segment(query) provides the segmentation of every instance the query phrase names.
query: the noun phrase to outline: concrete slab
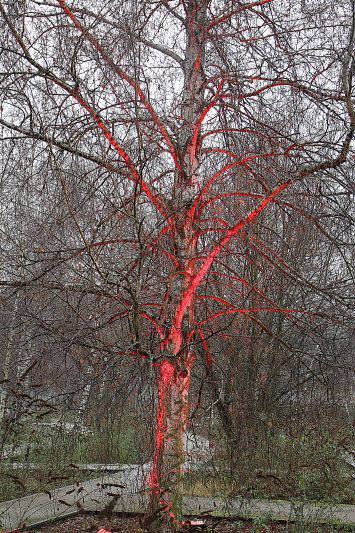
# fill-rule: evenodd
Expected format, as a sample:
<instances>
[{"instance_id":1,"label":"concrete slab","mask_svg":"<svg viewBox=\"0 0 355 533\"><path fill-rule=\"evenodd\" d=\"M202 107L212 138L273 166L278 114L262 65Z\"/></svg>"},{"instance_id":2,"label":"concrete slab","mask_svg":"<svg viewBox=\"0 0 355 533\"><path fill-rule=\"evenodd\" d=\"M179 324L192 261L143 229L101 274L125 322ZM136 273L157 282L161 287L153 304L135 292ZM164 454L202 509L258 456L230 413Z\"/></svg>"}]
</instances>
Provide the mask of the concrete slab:
<instances>
[{"instance_id":1,"label":"concrete slab","mask_svg":"<svg viewBox=\"0 0 355 533\"><path fill-rule=\"evenodd\" d=\"M132 496L143 489L145 482L146 470L136 465L127 465L120 472L99 477L95 479L56 489L49 492L43 492L6 502L0 503L0 516L1 532L14 529L74 513L83 508L92 511L102 510L111 500L113 494L119 494L124 508L131 504ZM142 509L142 505L137 510Z\"/></svg>"},{"instance_id":2,"label":"concrete slab","mask_svg":"<svg viewBox=\"0 0 355 533\"><path fill-rule=\"evenodd\" d=\"M124 471L132 467L138 467L138 465L110 464L88 464L76 463L75 466L78 470L93 472L117 472ZM26 462L13 462L3 466L13 470L36 470L43 469L43 464L38 463Z\"/></svg>"},{"instance_id":3,"label":"concrete slab","mask_svg":"<svg viewBox=\"0 0 355 533\"><path fill-rule=\"evenodd\" d=\"M14 457L17 457L25 453L30 446L30 444L24 444L20 445L6 445L4 446L2 451L1 456L2 459L6 459Z\"/></svg>"},{"instance_id":4,"label":"concrete slab","mask_svg":"<svg viewBox=\"0 0 355 533\"><path fill-rule=\"evenodd\" d=\"M275 500L236 498L227 500L222 498L190 497L184 497L184 514L206 514L214 516L237 516L245 518L253 518L263 516L267 516L271 519L280 520L312 522L323 523L332 523L355 524L355 505L329 504L311 504L298 501L292 502L280 500Z\"/></svg>"}]
</instances>

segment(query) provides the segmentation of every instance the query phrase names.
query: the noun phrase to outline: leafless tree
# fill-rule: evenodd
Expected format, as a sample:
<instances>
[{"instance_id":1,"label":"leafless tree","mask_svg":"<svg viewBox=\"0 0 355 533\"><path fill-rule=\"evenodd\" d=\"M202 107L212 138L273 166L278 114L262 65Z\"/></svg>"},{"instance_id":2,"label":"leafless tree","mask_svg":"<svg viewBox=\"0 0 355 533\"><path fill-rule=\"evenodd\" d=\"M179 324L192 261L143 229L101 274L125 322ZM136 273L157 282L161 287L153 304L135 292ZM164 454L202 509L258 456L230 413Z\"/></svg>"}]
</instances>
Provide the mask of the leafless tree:
<instances>
[{"instance_id":1,"label":"leafless tree","mask_svg":"<svg viewBox=\"0 0 355 533\"><path fill-rule=\"evenodd\" d=\"M317 359L320 350L312 320L348 321L353 315L352 283L353 205L354 186L350 165L355 119L352 96L354 53L354 1L320 3L295 0L287 4L271 0L248 2L213 0L139 1L90 4L30 0L26 2L1 2L2 28L2 142L12 150L2 159L8 181L42 213L27 228L32 235L22 261L9 252L10 262L0 284L4 287L57 295L79 317L82 310L73 302L88 301L90 309L80 323L94 322L95 341L115 355L150 366L158 375L155 440L152 470L150 512L156 518L159 507L172 528L179 529L184 458L183 435L189 421L189 388L196 359L206 368L213 395L221 395L213 371L233 365L228 357L244 353L248 363L237 378L243 380L248 417L254 416L256 383L263 383L265 399L271 398L270 380L285 380L283 349L291 351L305 366L310 353ZM219 396L219 409L227 430L233 416ZM308 340L306 349L300 330Z\"/></svg>"}]
</instances>

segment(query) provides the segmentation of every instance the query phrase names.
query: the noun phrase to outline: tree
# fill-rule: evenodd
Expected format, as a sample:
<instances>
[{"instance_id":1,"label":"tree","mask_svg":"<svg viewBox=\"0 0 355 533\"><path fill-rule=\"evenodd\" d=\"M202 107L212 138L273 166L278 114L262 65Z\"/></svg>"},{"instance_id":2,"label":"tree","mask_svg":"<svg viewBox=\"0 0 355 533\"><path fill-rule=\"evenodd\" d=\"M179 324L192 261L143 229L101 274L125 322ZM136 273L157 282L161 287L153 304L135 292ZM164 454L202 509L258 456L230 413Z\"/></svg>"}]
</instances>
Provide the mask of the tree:
<instances>
[{"instance_id":1,"label":"tree","mask_svg":"<svg viewBox=\"0 0 355 533\"><path fill-rule=\"evenodd\" d=\"M313 207L320 201L326 209L343 209L352 190L345 168L355 129L355 117L351 93L354 55L354 4L351 0L315 7L312 2L294 0L288 7L272 0L250 2L201 0L111 3L91 6L84 1L75 4L59 2L0 3L4 34L2 116L0 122L21 155L16 137L36 151L34 168L46 168L45 186L60 191L60 208L68 215L68 222L52 230L34 254L47 254L39 275L33 276L33 264L21 280L3 279L3 286L34 288L96 296L105 303L100 328L106 333L110 349L119 356L140 357L158 372L157 411L153 464L150 480L150 513L155 517L160 506L171 527L179 528L184 457L183 436L189 421L189 392L192 369L202 345L208 370L212 362L209 336L217 337L218 331L205 332L209 325L236 316L265 328L266 314L297 322L321 315L314 297L322 292L302 264L297 270L286 260L292 249L293 229L302 229L302 218L329 236ZM281 282L276 291L269 282L263 290L260 286L260 261L266 261L282 279L287 276L297 285L312 288L310 301L289 302ZM352 309L347 292L353 273L333 224L332 253L344 269L342 295L322 288L324 298L335 298L348 314ZM121 328L119 351L108 338L116 328ZM249 340L250 372L255 369ZM338 266L327 273L336 280ZM36 200L40 203L42 191L36 191ZM251 393L252 373L246 390ZM286 247L283 234L291 235ZM63 248L54 243L69 241Z\"/></svg>"}]
</instances>

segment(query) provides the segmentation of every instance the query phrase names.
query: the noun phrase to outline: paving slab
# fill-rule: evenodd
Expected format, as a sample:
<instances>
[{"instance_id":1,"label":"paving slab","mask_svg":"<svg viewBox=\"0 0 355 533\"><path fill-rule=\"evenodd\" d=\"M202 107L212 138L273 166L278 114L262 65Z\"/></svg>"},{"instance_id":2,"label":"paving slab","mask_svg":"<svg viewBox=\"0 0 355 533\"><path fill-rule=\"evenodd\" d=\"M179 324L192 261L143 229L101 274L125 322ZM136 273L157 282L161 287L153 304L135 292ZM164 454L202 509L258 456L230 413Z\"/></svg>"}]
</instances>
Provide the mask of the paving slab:
<instances>
[{"instance_id":1,"label":"paving slab","mask_svg":"<svg viewBox=\"0 0 355 533\"><path fill-rule=\"evenodd\" d=\"M99 477L93 480L86 481L45 492L38 493L14 500L0 503L0 521L1 527L0 532L11 530L49 520L77 512L81 509L96 511L102 510L112 499L113 495L119 494L122 501L122 506L127 507L133 495L139 492L144 492L145 481L147 470L137 465L127 465L119 472Z\"/></svg>"},{"instance_id":2,"label":"paving slab","mask_svg":"<svg viewBox=\"0 0 355 533\"><path fill-rule=\"evenodd\" d=\"M1 453L1 457L2 459L6 459L14 457L17 457L25 453L28 449L30 445L28 444L23 444L21 445L8 445L4 446Z\"/></svg>"},{"instance_id":3,"label":"paving slab","mask_svg":"<svg viewBox=\"0 0 355 533\"><path fill-rule=\"evenodd\" d=\"M197 513L202 515L207 514L214 516L253 518L265 516L275 520L299 521L323 523L338 523L355 525L355 505L332 504L328 503L320 504L312 504L299 501L292 502L281 500L251 499L239 497L231 499L220 498L196 497L184 497L184 514L188 515Z\"/></svg>"},{"instance_id":4,"label":"paving slab","mask_svg":"<svg viewBox=\"0 0 355 533\"><path fill-rule=\"evenodd\" d=\"M141 465L123 464L111 464L95 463L91 464L87 463L75 463L74 467L79 470L93 472L118 472L125 471L131 468L137 468ZM5 464L2 468L8 468L12 470L43 470L43 464L30 462L13 462Z\"/></svg>"}]
</instances>

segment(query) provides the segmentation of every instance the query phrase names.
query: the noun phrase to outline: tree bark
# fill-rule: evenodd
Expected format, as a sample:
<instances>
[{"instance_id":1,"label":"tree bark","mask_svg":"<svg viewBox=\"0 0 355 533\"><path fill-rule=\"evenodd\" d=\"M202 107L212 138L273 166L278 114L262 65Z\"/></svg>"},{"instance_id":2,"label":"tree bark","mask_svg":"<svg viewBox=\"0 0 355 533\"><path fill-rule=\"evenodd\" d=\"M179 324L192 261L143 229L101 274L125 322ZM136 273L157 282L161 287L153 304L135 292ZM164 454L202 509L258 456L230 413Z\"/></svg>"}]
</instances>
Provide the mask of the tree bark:
<instances>
[{"instance_id":1,"label":"tree bark","mask_svg":"<svg viewBox=\"0 0 355 533\"><path fill-rule=\"evenodd\" d=\"M9 333L4 356L4 361L2 369L2 383L0 386L0 421L1 423L6 415L7 402L8 394L8 380L9 380L13 354L13 346L15 334L15 324L17 316L18 306L18 295L16 294L11 317L9 328Z\"/></svg>"},{"instance_id":2,"label":"tree bark","mask_svg":"<svg viewBox=\"0 0 355 533\"><path fill-rule=\"evenodd\" d=\"M195 270L193 261L196 256L196 230L194 222L187 214L198 190L198 170L200 150L199 131L201 126L200 119L204 102L204 73L203 69L205 50L205 29L207 1L190 0L186 5L186 48L183 62L184 84L181 107L182 124L178 138L178 152L180 156L180 169L176 169L173 200L174 212L179 214L176 219L174 240L175 244L175 254L179 262L172 278L167 314L171 322L171 329L167 340L162 342L163 357L166 350L173 356L171 361L163 361L160 366L158 390L158 403L153 468L150 481L151 493L149 512L153 515L161 505L164 521L169 522L172 529L179 530L182 514L182 483L184 472L184 436L188 424L190 375L195 356L190 347L195 327L194 295L190 296L182 317L178 314ZM151 524L154 531L157 527L158 519Z\"/></svg>"}]
</instances>

